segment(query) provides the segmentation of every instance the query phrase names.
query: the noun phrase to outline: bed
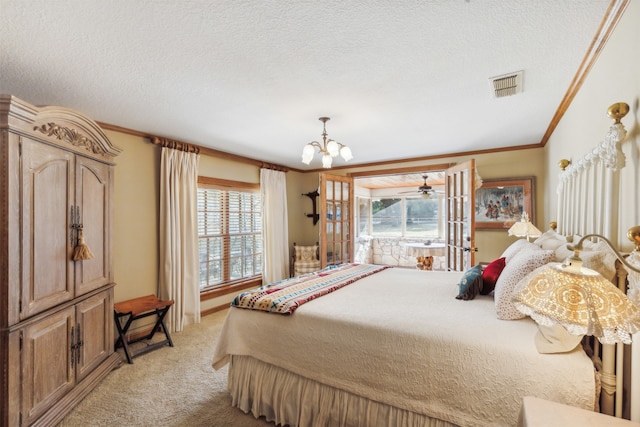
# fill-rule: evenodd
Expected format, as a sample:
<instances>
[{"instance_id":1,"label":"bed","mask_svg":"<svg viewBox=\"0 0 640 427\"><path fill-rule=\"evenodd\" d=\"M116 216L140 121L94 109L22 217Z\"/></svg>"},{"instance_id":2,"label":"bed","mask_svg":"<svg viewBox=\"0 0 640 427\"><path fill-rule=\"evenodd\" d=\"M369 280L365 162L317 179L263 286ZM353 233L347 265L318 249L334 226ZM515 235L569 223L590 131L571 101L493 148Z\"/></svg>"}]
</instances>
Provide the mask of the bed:
<instances>
[{"instance_id":1,"label":"bed","mask_svg":"<svg viewBox=\"0 0 640 427\"><path fill-rule=\"evenodd\" d=\"M478 295L473 301L457 300L461 272L424 272L410 269L390 268L371 275L298 307L293 315L286 315L234 308L229 312L215 353L213 367L219 368L230 362L228 385L234 406L280 425L445 426L503 426L516 424L522 397L531 395L593 410L597 388L592 361L581 348L559 355L540 354L533 343L537 325L529 318L511 321L498 320L493 296Z\"/></svg>"},{"instance_id":2,"label":"bed","mask_svg":"<svg viewBox=\"0 0 640 427\"><path fill-rule=\"evenodd\" d=\"M505 250L503 271L497 277L492 295L477 295L472 301L456 299L464 273L414 270L397 268L385 269L297 307L293 314L285 315L231 307L214 354L213 366L217 369L229 363L228 387L234 407L280 425L303 426L333 425L374 426L516 426L522 398L529 395L590 410L600 410L598 395L603 399L604 412L620 416L630 401L627 386L623 384L624 346L596 346L593 359L579 345L570 351L539 353L539 325L510 306L512 291L529 270L567 256L565 243L577 234L599 233L614 239L621 229L615 220L618 200L618 170L624 166L619 145L626 133L618 119L599 146L560 173L557 216L562 236L551 228L523 255L516 255L528 242L522 239ZM583 253L598 270L626 292L626 271L596 248L591 255Z\"/></svg>"}]
</instances>

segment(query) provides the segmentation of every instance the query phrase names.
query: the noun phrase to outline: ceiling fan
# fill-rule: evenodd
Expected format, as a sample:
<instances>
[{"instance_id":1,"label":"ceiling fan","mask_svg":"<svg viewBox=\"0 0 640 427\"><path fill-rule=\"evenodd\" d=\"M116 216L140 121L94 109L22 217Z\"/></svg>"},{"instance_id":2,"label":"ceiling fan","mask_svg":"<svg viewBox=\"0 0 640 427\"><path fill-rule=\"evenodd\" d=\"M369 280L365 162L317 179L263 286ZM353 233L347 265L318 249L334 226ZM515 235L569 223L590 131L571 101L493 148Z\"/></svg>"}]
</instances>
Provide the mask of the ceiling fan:
<instances>
[{"instance_id":1,"label":"ceiling fan","mask_svg":"<svg viewBox=\"0 0 640 427\"><path fill-rule=\"evenodd\" d=\"M399 193L400 194L404 194L417 192L418 194L422 194L423 198L428 198L436 194L436 190L434 190L431 186L427 184L427 180L428 176L427 174L423 174L422 176L424 180L424 184L418 187L417 190L412 191L408 191Z\"/></svg>"}]
</instances>

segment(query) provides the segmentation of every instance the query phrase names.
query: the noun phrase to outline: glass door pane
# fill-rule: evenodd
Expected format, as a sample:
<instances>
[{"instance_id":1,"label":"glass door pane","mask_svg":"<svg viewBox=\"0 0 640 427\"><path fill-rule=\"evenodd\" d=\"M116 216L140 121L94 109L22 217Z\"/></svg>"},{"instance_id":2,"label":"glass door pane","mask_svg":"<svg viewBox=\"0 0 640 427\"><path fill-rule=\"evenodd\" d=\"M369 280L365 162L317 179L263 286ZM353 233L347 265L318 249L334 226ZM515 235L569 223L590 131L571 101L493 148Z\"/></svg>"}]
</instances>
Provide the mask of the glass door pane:
<instances>
[{"instance_id":1,"label":"glass door pane","mask_svg":"<svg viewBox=\"0 0 640 427\"><path fill-rule=\"evenodd\" d=\"M320 188L325 189L320 195L321 201L320 205L325 209L321 214L321 230L325 230L320 237L322 268L330 265L339 264L352 261L351 257L353 245L353 236L351 235L353 216L351 200L353 199L352 187L352 179L348 177L330 175L322 173L320 177Z\"/></svg>"},{"instance_id":2,"label":"glass door pane","mask_svg":"<svg viewBox=\"0 0 640 427\"><path fill-rule=\"evenodd\" d=\"M475 264L475 240L474 225L475 213L473 207L475 203L475 188L474 184L475 172L475 162L473 159L450 168L446 172L446 196L448 209L447 216L447 270L463 271Z\"/></svg>"}]
</instances>

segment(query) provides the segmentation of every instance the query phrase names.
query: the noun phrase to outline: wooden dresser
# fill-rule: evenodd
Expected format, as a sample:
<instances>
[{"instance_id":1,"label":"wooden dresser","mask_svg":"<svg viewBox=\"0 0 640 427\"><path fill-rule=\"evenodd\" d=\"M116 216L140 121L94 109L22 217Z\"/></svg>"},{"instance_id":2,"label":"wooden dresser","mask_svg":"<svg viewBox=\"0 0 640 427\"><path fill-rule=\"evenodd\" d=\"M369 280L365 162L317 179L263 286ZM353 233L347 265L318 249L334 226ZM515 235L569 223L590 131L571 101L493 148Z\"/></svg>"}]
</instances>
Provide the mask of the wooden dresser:
<instances>
[{"instance_id":1,"label":"wooden dresser","mask_svg":"<svg viewBox=\"0 0 640 427\"><path fill-rule=\"evenodd\" d=\"M121 363L120 355L114 352L112 242L113 158L121 151L112 145L98 125L81 113L61 107L36 107L9 95L0 95L0 426L52 425L58 422L113 369ZM91 259L73 260L80 232L93 255Z\"/></svg>"}]
</instances>

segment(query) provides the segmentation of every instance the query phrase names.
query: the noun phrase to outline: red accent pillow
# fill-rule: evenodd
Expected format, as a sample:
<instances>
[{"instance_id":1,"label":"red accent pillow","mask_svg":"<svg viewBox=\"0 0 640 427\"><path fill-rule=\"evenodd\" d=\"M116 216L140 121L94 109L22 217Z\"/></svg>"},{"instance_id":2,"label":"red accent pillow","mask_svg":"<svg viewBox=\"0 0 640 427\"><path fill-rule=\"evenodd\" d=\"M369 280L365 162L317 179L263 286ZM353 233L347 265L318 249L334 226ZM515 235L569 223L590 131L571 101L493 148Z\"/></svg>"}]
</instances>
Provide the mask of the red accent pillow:
<instances>
[{"instance_id":1,"label":"red accent pillow","mask_svg":"<svg viewBox=\"0 0 640 427\"><path fill-rule=\"evenodd\" d=\"M484 269L482 274L483 284L480 294L487 295L494 290L497 281L503 269L505 268L506 262L504 257L491 261Z\"/></svg>"}]
</instances>

